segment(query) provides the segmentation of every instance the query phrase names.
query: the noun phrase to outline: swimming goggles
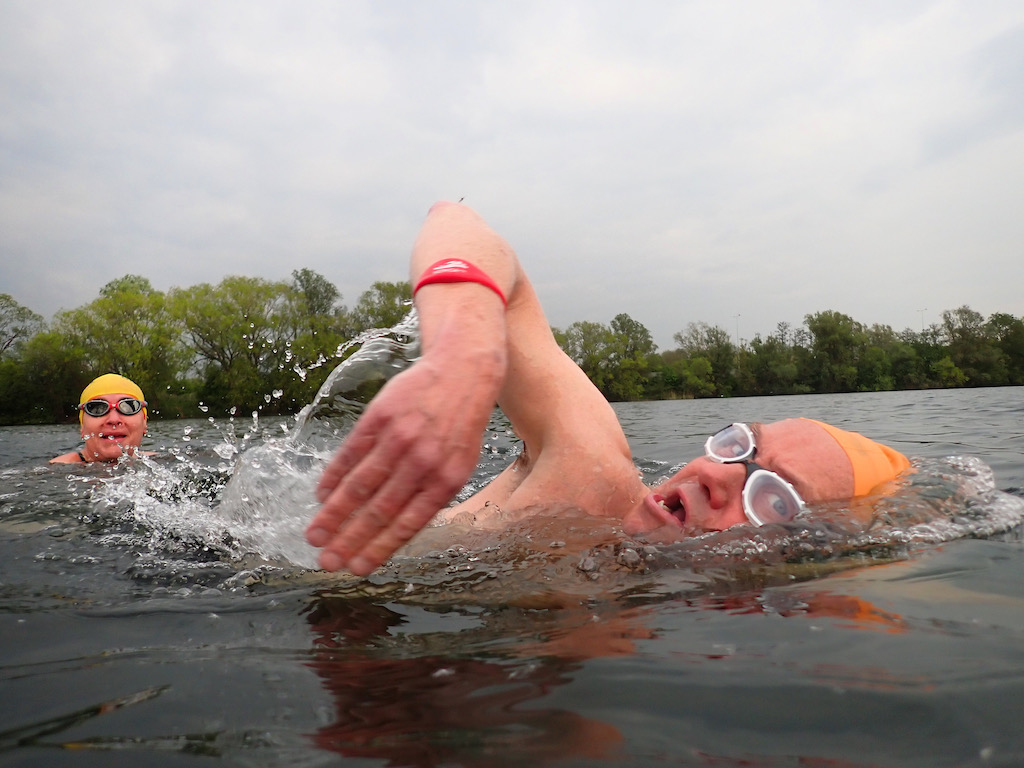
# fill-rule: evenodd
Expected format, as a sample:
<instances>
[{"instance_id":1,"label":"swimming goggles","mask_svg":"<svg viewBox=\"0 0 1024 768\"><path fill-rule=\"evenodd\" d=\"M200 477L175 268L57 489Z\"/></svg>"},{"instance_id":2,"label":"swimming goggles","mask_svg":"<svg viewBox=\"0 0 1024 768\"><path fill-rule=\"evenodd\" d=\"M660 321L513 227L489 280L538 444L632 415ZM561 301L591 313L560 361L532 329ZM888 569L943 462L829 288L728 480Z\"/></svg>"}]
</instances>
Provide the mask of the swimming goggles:
<instances>
[{"instance_id":1,"label":"swimming goggles","mask_svg":"<svg viewBox=\"0 0 1024 768\"><path fill-rule=\"evenodd\" d=\"M753 461L756 451L754 433L745 423L733 423L708 438L705 444L705 452L708 458L719 463L743 463L746 467L746 478L742 493L743 510L748 520L755 526L790 521L806 506L793 485L774 472L760 466Z\"/></svg>"},{"instance_id":2,"label":"swimming goggles","mask_svg":"<svg viewBox=\"0 0 1024 768\"><path fill-rule=\"evenodd\" d=\"M132 397L126 397L113 404L103 399L98 399L90 400L85 403L80 405L79 409L83 411L88 415L92 417L104 417L113 406L120 413L126 416L130 416L138 414L148 403L144 402Z\"/></svg>"}]
</instances>

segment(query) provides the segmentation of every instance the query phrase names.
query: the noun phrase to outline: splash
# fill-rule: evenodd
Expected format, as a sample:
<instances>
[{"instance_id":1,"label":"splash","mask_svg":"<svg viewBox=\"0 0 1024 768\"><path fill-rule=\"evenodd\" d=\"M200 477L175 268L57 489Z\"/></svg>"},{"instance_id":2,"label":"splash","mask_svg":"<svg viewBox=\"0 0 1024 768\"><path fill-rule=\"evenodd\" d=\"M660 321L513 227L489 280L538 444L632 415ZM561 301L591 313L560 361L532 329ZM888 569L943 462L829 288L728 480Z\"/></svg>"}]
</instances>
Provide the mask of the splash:
<instances>
[{"instance_id":1,"label":"splash","mask_svg":"<svg viewBox=\"0 0 1024 768\"><path fill-rule=\"evenodd\" d=\"M393 376L410 365L419 354L416 313L411 313L394 328L367 331L338 350L339 357L355 347L355 351L335 368L310 404L296 418L263 420L254 412L249 423L232 415L224 424L210 417L205 431L189 424L168 452L152 457L135 457L111 466L85 467L67 478L70 495L88 502L80 521L102 545L134 552L135 560L128 570L134 578L164 583L193 579L214 583L199 574L202 570L230 577L255 566L290 570L316 567L316 553L304 540L304 529L317 506L313 491L326 462L374 394ZM200 433L216 430L217 439L205 445Z\"/></svg>"},{"instance_id":2,"label":"splash","mask_svg":"<svg viewBox=\"0 0 1024 768\"><path fill-rule=\"evenodd\" d=\"M318 507L314 492L319 476L330 457L372 398L388 380L411 365L419 355L418 318L413 311L393 328L368 330L337 351L340 356L353 346L358 349L334 369L321 387L312 403L301 410L285 436L267 438L240 456L234 472L221 497L218 510L235 541L237 556L251 554L308 568L316 568L316 553L305 541L304 529Z\"/></svg>"}]
</instances>

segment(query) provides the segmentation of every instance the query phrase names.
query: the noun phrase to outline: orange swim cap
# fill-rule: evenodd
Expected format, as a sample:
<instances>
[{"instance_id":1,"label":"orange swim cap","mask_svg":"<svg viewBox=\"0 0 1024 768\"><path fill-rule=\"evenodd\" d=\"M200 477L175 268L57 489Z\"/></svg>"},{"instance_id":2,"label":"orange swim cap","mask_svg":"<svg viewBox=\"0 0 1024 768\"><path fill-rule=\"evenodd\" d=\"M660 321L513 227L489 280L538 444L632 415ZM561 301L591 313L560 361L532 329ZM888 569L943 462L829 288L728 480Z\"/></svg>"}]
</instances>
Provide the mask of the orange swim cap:
<instances>
[{"instance_id":1,"label":"orange swim cap","mask_svg":"<svg viewBox=\"0 0 1024 768\"><path fill-rule=\"evenodd\" d=\"M145 398L140 387L128 378L111 373L102 375L93 380L82 392L79 405L83 404L90 400L104 395L117 394L124 394L132 396L145 403ZM83 411L79 409L80 424L83 422ZM148 416L147 409L143 408L143 414Z\"/></svg>"},{"instance_id":2,"label":"orange swim cap","mask_svg":"<svg viewBox=\"0 0 1024 768\"><path fill-rule=\"evenodd\" d=\"M872 440L858 433L847 431L819 421L807 419L825 429L837 442L852 463L854 480L854 496L865 496L882 483L893 480L904 470L910 466L909 460L895 449Z\"/></svg>"}]
</instances>

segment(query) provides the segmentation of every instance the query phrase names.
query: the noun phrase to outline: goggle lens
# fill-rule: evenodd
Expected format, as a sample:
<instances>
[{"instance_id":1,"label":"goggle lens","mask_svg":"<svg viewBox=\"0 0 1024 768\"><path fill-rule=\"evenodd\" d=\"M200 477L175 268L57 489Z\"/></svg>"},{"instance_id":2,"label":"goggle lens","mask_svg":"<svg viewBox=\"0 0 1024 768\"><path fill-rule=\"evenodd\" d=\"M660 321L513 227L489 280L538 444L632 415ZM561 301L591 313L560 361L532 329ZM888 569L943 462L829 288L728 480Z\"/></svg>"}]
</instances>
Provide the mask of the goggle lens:
<instances>
[{"instance_id":1,"label":"goggle lens","mask_svg":"<svg viewBox=\"0 0 1024 768\"><path fill-rule=\"evenodd\" d=\"M790 522L804 507L804 503L794 488L780 476L768 470L758 469L748 476L743 492L743 505L745 514L753 524L759 526L773 523Z\"/></svg>"},{"instance_id":2,"label":"goggle lens","mask_svg":"<svg viewBox=\"0 0 1024 768\"><path fill-rule=\"evenodd\" d=\"M749 427L741 423L734 423L709 437L705 445L706 454L710 457L724 463L741 461L753 455L755 447L753 435Z\"/></svg>"},{"instance_id":3,"label":"goggle lens","mask_svg":"<svg viewBox=\"0 0 1024 768\"><path fill-rule=\"evenodd\" d=\"M79 407L88 415L92 417L101 417L106 415L112 407L116 408L118 412L126 416L130 416L138 414L146 405L146 403L135 398L123 398L113 405L107 401L102 399L90 400Z\"/></svg>"}]
</instances>

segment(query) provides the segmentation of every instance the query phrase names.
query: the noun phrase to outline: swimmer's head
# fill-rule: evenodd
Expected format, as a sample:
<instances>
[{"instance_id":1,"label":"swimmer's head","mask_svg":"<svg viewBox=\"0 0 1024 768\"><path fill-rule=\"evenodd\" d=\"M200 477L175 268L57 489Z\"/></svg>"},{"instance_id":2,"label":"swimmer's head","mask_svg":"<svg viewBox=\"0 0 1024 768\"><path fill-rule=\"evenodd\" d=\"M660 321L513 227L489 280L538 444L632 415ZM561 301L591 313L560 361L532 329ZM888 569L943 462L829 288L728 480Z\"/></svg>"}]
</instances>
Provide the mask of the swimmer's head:
<instances>
[{"instance_id":1,"label":"swimmer's head","mask_svg":"<svg viewBox=\"0 0 1024 768\"><path fill-rule=\"evenodd\" d=\"M79 406L83 405L90 400L109 395L120 394L133 397L145 403L145 398L140 387L128 378L117 374L109 373L100 376L93 380L83 391L80 398ZM84 411L79 407L79 414L80 423L83 423ZM144 406L142 413L148 416L147 410Z\"/></svg>"},{"instance_id":2,"label":"swimmer's head","mask_svg":"<svg viewBox=\"0 0 1024 768\"><path fill-rule=\"evenodd\" d=\"M680 528L690 535L763 521L758 512L754 490L762 485L765 492L758 498L771 505L777 505L772 492L780 488L779 484L750 485L758 476L755 469L767 470L792 488L801 503L808 504L843 500L868 495L879 486L894 479L910 464L901 453L861 435L808 419L787 419L776 422L751 424L740 432L752 437L751 454L728 453L732 460L713 453L710 439L706 447L707 455L692 460L659 485L622 519L627 533L645 532L662 526Z\"/></svg>"},{"instance_id":3,"label":"swimmer's head","mask_svg":"<svg viewBox=\"0 0 1024 768\"><path fill-rule=\"evenodd\" d=\"M806 419L822 428L836 441L851 463L854 483L853 497L868 495L880 485L893 480L911 464L905 456L889 446L877 442L857 433L844 430L823 422Z\"/></svg>"}]
</instances>

